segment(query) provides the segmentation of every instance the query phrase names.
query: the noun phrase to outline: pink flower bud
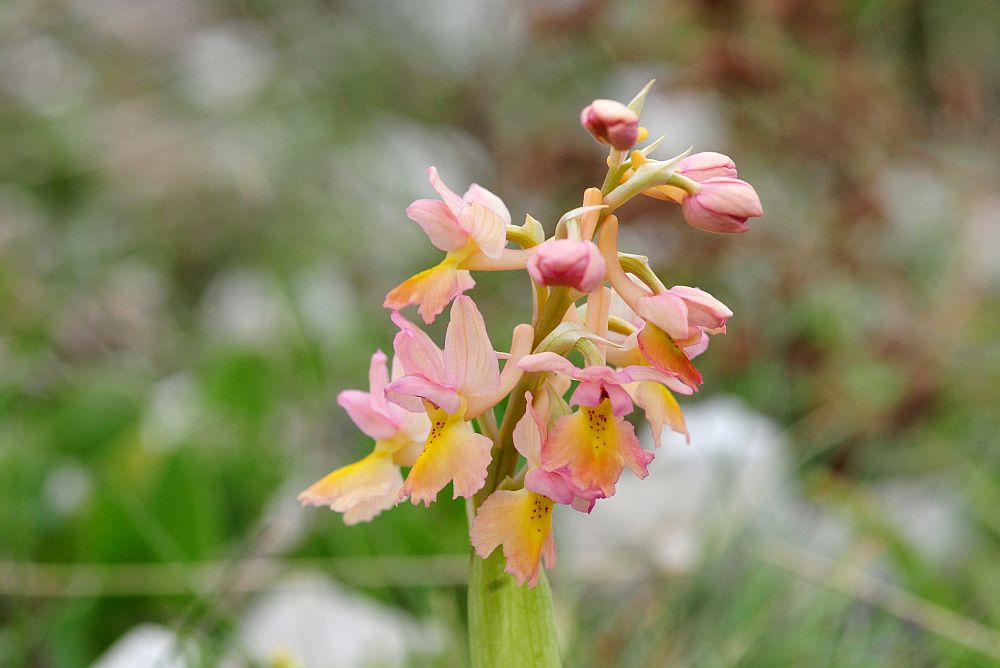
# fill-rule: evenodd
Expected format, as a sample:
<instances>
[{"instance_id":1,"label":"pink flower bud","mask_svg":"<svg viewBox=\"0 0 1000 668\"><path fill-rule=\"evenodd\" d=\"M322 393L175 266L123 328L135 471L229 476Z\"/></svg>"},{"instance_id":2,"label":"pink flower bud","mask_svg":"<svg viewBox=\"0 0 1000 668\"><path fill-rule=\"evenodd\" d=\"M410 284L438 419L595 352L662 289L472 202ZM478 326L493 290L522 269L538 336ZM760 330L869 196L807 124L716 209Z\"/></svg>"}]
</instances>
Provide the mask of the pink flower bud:
<instances>
[{"instance_id":1,"label":"pink flower bud","mask_svg":"<svg viewBox=\"0 0 1000 668\"><path fill-rule=\"evenodd\" d=\"M606 265L599 249L592 241L562 240L548 240L539 246L527 263L527 269L533 280L542 285L568 285L582 292L593 292L604 280Z\"/></svg>"},{"instance_id":2,"label":"pink flower bud","mask_svg":"<svg viewBox=\"0 0 1000 668\"><path fill-rule=\"evenodd\" d=\"M735 163L728 156L714 152L703 152L691 155L680 161L677 166L676 172L696 181L701 182L713 177L724 177L735 178L737 174Z\"/></svg>"},{"instance_id":3,"label":"pink flower bud","mask_svg":"<svg viewBox=\"0 0 1000 668\"><path fill-rule=\"evenodd\" d=\"M600 143L609 144L618 150L628 150L635 145L638 135L638 115L627 107L616 101L604 99L598 99L582 110L580 119L582 126L596 138Z\"/></svg>"},{"instance_id":4,"label":"pink flower bud","mask_svg":"<svg viewBox=\"0 0 1000 668\"><path fill-rule=\"evenodd\" d=\"M700 183L700 188L683 199L682 204L683 215L688 223L694 227L717 233L736 233L748 231L747 220L752 217L760 217L763 213L760 199L752 186L744 181L727 177L711 177Z\"/></svg>"}]
</instances>

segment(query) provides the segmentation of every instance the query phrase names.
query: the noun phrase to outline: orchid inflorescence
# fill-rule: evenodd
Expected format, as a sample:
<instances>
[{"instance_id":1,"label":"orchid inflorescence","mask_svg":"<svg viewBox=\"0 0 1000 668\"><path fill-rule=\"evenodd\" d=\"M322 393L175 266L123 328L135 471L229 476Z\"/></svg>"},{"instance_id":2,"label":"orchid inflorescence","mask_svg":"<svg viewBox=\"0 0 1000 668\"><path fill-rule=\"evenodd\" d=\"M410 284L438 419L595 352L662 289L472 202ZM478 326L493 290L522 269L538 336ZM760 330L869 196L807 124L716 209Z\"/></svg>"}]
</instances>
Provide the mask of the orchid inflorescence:
<instances>
[{"instance_id":1,"label":"orchid inflorescence","mask_svg":"<svg viewBox=\"0 0 1000 668\"><path fill-rule=\"evenodd\" d=\"M705 291L687 286L666 287L643 256L619 253L617 208L639 194L679 203L686 221L694 227L721 233L746 232L748 218L762 216L760 201L751 185L737 179L734 161L720 153L683 154L662 162L649 157L662 138L636 150L649 134L638 122L651 82L629 104L597 99L581 113L581 123L597 140L611 146L605 183L585 190L581 206L564 214L548 239L541 224L529 215L522 226L512 226L510 212L499 197L475 183L461 197L445 185L433 166L427 172L439 199L415 200L405 212L446 255L439 264L413 276L389 292L384 304L397 328L392 365L380 350L371 357L369 392L345 390L337 400L375 445L369 456L328 474L299 495L302 503L330 506L349 524L366 521L403 500L429 505L448 483L472 504L471 544L482 559L501 546L507 570L521 584L536 585L543 563L550 568L556 559L551 516L558 505L589 514L598 501L612 497L624 467L643 479L655 454L642 448L626 418L638 404L651 426L657 448L664 427L687 436L684 417L674 395L695 393L703 379L691 360L706 350L710 336L724 333L732 311ZM471 271L527 270L533 286L533 323L517 325L507 354L494 351L483 317L468 292L475 284ZM428 325L451 304L443 349L400 311L413 305ZM499 425L493 409L506 398L506 411Z\"/></svg>"}]
</instances>

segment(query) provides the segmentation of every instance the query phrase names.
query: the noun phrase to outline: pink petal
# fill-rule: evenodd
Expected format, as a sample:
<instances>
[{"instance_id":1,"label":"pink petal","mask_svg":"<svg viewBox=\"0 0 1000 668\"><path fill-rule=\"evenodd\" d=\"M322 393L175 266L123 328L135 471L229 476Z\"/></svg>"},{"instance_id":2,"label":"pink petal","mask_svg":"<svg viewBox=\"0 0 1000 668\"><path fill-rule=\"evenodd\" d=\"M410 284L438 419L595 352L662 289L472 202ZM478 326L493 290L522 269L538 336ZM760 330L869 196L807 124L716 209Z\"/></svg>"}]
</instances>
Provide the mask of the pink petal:
<instances>
[{"instance_id":1,"label":"pink petal","mask_svg":"<svg viewBox=\"0 0 1000 668\"><path fill-rule=\"evenodd\" d=\"M446 186L438 174L436 167L430 166L427 171L430 182L432 186L442 199L453 215L457 217L461 211L466 206L464 200Z\"/></svg>"},{"instance_id":2,"label":"pink petal","mask_svg":"<svg viewBox=\"0 0 1000 668\"><path fill-rule=\"evenodd\" d=\"M439 200L421 199L413 202L406 209L407 216L421 227L433 245L443 251L451 251L461 249L468 241L468 234L459 224L455 216L444 202Z\"/></svg>"},{"instance_id":3,"label":"pink petal","mask_svg":"<svg viewBox=\"0 0 1000 668\"><path fill-rule=\"evenodd\" d=\"M538 353L524 356L518 361L518 366L525 371L530 372L552 371L564 374L571 377L575 376L578 370L569 360L555 353L546 351L547 352Z\"/></svg>"},{"instance_id":4,"label":"pink petal","mask_svg":"<svg viewBox=\"0 0 1000 668\"><path fill-rule=\"evenodd\" d=\"M396 287L387 294L383 306L395 310L399 310L413 304L419 304L419 312L425 323L430 324L456 296L473 287L476 284L467 270L457 270L456 263L447 261L414 275Z\"/></svg>"},{"instance_id":5,"label":"pink petal","mask_svg":"<svg viewBox=\"0 0 1000 668\"><path fill-rule=\"evenodd\" d=\"M621 439L619 451L626 466L640 479L644 479L649 475L648 466L656 456L651 452L642 449L635 435L633 426L627 421L622 420L619 424Z\"/></svg>"},{"instance_id":6,"label":"pink petal","mask_svg":"<svg viewBox=\"0 0 1000 668\"><path fill-rule=\"evenodd\" d=\"M458 223L469 235L483 254L490 258L498 258L502 255L506 242L506 224L502 218L488 208L478 203L473 202L467 205L458 216Z\"/></svg>"},{"instance_id":7,"label":"pink petal","mask_svg":"<svg viewBox=\"0 0 1000 668\"><path fill-rule=\"evenodd\" d=\"M538 466L540 462L540 454L543 436L532 412L527 410L513 430L513 444L518 453L525 458L529 467ZM530 393L526 393L530 407Z\"/></svg>"},{"instance_id":8,"label":"pink petal","mask_svg":"<svg viewBox=\"0 0 1000 668\"><path fill-rule=\"evenodd\" d=\"M396 435L399 426L388 419L386 415L373 409L369 393L353 390L344 390L338 396L337 400L360 430L373 439L389 439Z\"/></svg>"},{"instance_id":9,"label":"pink petal","mask_svg":"<svg viewBox=\"0 0 1000 668\"><path fill-rule=\"evenodd\" d=\"M726 155L714 152L703 152L688 156L678 163L675 171L696 181L702 181L715 177L726 177L735 178L737 174L735 163Z\"/></svg>"},{"instance_id":10,"label":"pink petal","mask_svg":"<svg viewBox=\"0 0 1000 668\"><path fill-rule=\"evenodd\" d=\"M633 381L649 381L661 384L667 387L671 390L685 395L689 395L693 394L693 390L681 381L677 376L666 373L652 366L638 365L625 367L622 372Z\"/></svg>"},{"instance_id":11,"label":"pink petal","mask_svg":"<svg viewBox=\"0 0 1000 668\"><path fill-rule=\"evenodd\" d=\"M389 384L385 391L386 397L393 402L411 411L417 404L405 397L416 397L429 400L448 413L453 413L459 410L461 403L461 397L451 388L444 386L418 374L409 374Z\"/></svg>"},{"instance_id":12,"label":"pink petal","mask_svg":"<svg viewBox=\"0 0 1000 668\"><path fill-rule=\"evenodd\" d=\"M622 418L612 415L611 401L605 401L597 408L582 407L578 412L563 416L556 420L542 449L542 465L546 471L555 471L565 467L575 489L597 491L605 498L613 496L616 483L626 465L640 477L645 477L645 463L648 455L639 446L631 425Z\"/></svg>"},{"instance_id":13,"label":"pink petal","mask_svg":"<svg viewBox=\"0 0 1000 668\"><path fill-rule=\"evenodd\" d=\"M563 474L557 471L553 472L546 471L538 465L527 470L524 482L525 488L543 495L563 505L571 505L576 497L569 481Z\"/></svg>"},{"instance_id":14,"label":"pink petal","mask_svg":"<svg viewBox=\"0 0 1000 668\"><path fill-rule=\"evenodd\" d=\"M407 374L419 374L434 382L444 383L447 378L443 356L442 352L426 334L401 315L398 311L394 311L391 316L392 321L400 328L393 341L395 357L401 361Z\"/></svg>"},{"instance_id":15,"label":"pink petal","mask_svg":"<svg viewBox=\"0 0 1000 668\"><path fill-rule=\"evenodd\" d=\"M708 335L706 332L702 332L699 341L695 344L683 346L683 351L690 361L706 351L708 349L710 340Z\"/></svg>"},{"instance_id":16,"label":"pink petal","mask_svg":"<svg viewBox=\"0 0 1000 668\"><path fill-rule=\"evenodd\" d=\"M378 412L387 413L388 407L384 395L384 389L389 381L389 377L387 363L387 357L381 350L377 350L373 355L371 359L369 371L369 389L371 404L373 409Z\"/></svg>"},{"instance_id":17,"label":"pink petal","mask_svg":"<svg viewBox=\"0 0 1000 668\"><path fill-rule=\"evenodd\" d=\"M688 322L690 326L703 328L710 331L724 327L728 319L732 317L733 313L727 306L710 294L698 288L683 286L674 286L666 292L681 298L686 304L688 311Z\"/></svg>"},{"instance_id":18,"label":"pink petal","mask_svg":"<svg viewBox=\"0 0 1000 668\"><path fill-rule=\"evenodd\" d=\"M511 216L507 208L499 196L473 182L466 192L463 198L467 203L477 203L486 207L499 216L506 226L511 223Z\"/></svg>"},{"instance_id":19,"label":"pink petal","mask_svg":"<svg viewBox=\"0 0 1000 668\"><path fill-rule=\"evenodd\" d=\"M452 381L459 392L466 396L476 396L490 393L499 383L500 378L498 361L489 338L484 320L472 299L463 295L456 298L451 310L451 318L447 329L444 351L444 364L447 377Z\"/></svg>"},{"instance_id":20,"label":"pink petal","mask_svg":"<svg viewBox=\"0 0 1000 668\"><path fill-rule=\"evenodd\" d=\"M668 292L639 299L636 305L636 313L645 320L652 323L669 334L673 339L685 339L689 334L688 309L683 299Z\"/></svg>"}]
</instances>

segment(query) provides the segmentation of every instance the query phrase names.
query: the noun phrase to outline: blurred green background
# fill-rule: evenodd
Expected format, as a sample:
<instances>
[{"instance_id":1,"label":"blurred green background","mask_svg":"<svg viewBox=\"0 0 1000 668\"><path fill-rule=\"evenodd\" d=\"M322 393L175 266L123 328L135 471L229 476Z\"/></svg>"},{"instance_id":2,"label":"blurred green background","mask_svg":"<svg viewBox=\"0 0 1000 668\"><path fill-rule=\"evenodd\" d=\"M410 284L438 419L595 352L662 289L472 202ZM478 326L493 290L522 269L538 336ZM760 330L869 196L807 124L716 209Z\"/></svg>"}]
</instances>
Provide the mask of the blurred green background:
<instances>
[{"instance_id":1,"label":"blurred green background","mask_svg":"<svg viewBox=\"0 0 1000 668\"><path fill-rule=\"evenodd\" d=\"M574 567L571 557L552 576L568 666L1000 666L1000 8L990 0L740 0L488 2L9 0L0 14L0 666L86 667L138 623L169 630L171 651L142 665L364 665L344 658L303 656L292 647L256 647L247 611L297 572L339 583L337 590L441 634L417 656L373 659L374 665L463 665L465 507L444 498L427 510L404 505L364 526L346 529L334 512L298 509L295 494L328 471L365 453L369 445L334 402L339 390L364 386L370 352L390 348L392 329L380 302L389 288L440 256L402 212L411 199L432 196L423 169L434 163L456 191L475 180L504 197L517 223L527 211L549 224L603 177L603 153L577 125L577 111L597 96L626 100L650 78L658 79L643 119L654 135L668 134L662 157L690 146L728 153L761 195L766 213L745 236L720 237L686 227L677 208L649 199L623 209L623 250L647 254L667 284L701 285L731 306L737 315L700 364L707 383L685 408L725 395L771 420L789 466L781 483L796 514L819 518L773 534L748 521L716 533L700 526L698 557L677 568L659 568L634 549L595 568ZM502 350L513 324L529 317L523 276L487 275L474 293ZM644 483L669 507L683 499L655 474ZM834 526L837 540L819 541L809 529Z\"/></svg>"}]
</instances>

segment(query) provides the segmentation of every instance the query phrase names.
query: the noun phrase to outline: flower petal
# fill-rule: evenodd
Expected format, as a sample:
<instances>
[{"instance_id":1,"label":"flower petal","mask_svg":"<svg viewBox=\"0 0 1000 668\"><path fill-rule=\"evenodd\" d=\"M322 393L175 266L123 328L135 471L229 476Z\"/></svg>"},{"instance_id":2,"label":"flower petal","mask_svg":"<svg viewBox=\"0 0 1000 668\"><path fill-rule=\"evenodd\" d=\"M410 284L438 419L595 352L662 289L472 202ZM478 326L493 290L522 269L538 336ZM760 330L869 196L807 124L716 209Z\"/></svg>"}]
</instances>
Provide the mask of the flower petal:
<instances>
[{"instance_id":1,"label":"flower petal","mask_svg":"<svg viewBox=\"0 0 1000 668\"><path fill-rule=\"evenodd\" d=\"M516 490L497 490L481 505L470 529L471 543L480 557L486 558L501 544L506 563L505 571L517 578L519 585L535 586L540 576L540 565L543 560L548 569L555 565L556 555L552 532L552 500L526 489Z\"/></svg>"},{"instance_id":2,"label":"flower petal","mask_svg":"<svg viewBox=\"0 0 1000 668\"><path fill-rule=\"evenodd\" d=\"M465 201L443 183L439 175L436 167L430 166L427 171L429 180L432 186L452 213L456 218L465 205Z\"/></svg>"},{"instance_id":3,"label":"flower petal","mask_svg":"<svg viewBox=\"0 0 1000 668\"><path fill-rule=\"evenodd\" d=\"M461 406L461 398L453 389L442 385L431 380L420 374L409 374L389 384L385 390L387 398L391 401L411 411L422 410L422 401L413 402L413 398L427 399L449 413L458 411Z\"/></svg>"},{"instance_id":4,"label":"flower petal","mask_svg":"<svg viewBox=\"0 0 1000 668\"><path fill-rule=\"evenodd\" d=\"M396 287L387 294L383 307L399 310L409 305L418 304L421 317L426 324L430 324L456 296L474 287L475 283L468 271L457 269L455 263L445 261L438 265L414 275Z\"/></svg>"},{"instance_id":5,"label":"flower petal","mask_svg":"<svg viewBox=\"0 0 1000 668\"><path fill-rule=\"evenodd\" d=\"M525 457L529 468L540 464L540 456L544 432L544 428L539 425L537 418L531 406L532 400L530 392L526 392L527 408L524 414L515 426L513 433L513 444L518 453Z\"/></svg>"},{"instance_id":6,"label":"flower petal","mask_svg":"<svg viewBox=\"0 0 1000 668\"><path fill-rule=\"evenodd\" d=\"M651 428L652 434L656 447L660 447L664 427L669 426L672 431L683 434L690 444L690 436L687 430L685 419L677 400L669 390L659 383L650 381L642 381L627 386L634 399L644 411Z\"/></svg>"},{"instance_id":7,"label":"flower petal","mask_svg":"<svg viewBox=\"0 0 1000 668\"><path fill-rule=\"evenodd\" d=\"M499 196L473 182L462 198L467 203L477 203L483 205L494 213L503 221L505 226L511 223L511 216L506 206Z\"/></svg>"},{"instance_id":8,"label":"flower petal","mask_svg":"<svg viewBox=\"0 0 1000 668\"><path fill-rule=\"evenodd\" d=\"M381 350L377 350L372 356L369 369L369 393L372 408L377 411L388 414L388 406L384 396L384 389L389 381L389 374L387 362L387 357Z\"/></svg>"},{"instance_id":9,"label":"flower petal","mask_svg":"<svg viewBox=\"0 0 1000 668\"><path fill-rule=\"evenodd\" d=\"M582 407L578 412L559 418L554 424L542 451L542 463L545 470L554 471L565 466L568 470L572 484L582 490L599 490L605 498L614 495L615 485L624 467L628 466L638 477L643 478L648 474L647 464L652 460L652 454L642 450L635 436L633 427L622 418L613 416L610 400L604 400L598 408Z\"/></svg>"},{"instance_id":10,"label":"flower petal","mask_svg":"<svg viewBox=\"0 0 1000 668\"><path fill-rule=\"evenodd\" d=\"M481 489L486 479L488 465L491 460L492 439L475 432L469 423L464 421L462 414L448 414L441 409L430 413L432 427L423 451L412 467L399 495L400 500L409 497L413 504L423 503L427 506L436 499L437 494L449 482L453 482L453 499L460 496L468 498Z\"/></svg>"},{"instance_id":11,"label":"flower petal","mask_svg":"<svg viewBox=\"0 0 1000 668\"><path fill-rule=\"evenodd\" d=\"M443 251L451 251L461 249L468 241L468 233L460 226L456 217L445 203L439 200L419 199L410 204L406 210L407 216L421 227L433 245Z\"/></svg>"},{"instance_id":12,"label":"flower petal","mask_svg":"<svg viewBox=\"0 0 1000 668\"><path fill-rule=\"evenodd\" d=\"M646 365L633 365L622 369L623 374L633 381L650 381L664 385L670 390L685 395L689 395L693 394L693 390L685 384L675 375L661 371L652 366Z\"/></svg>"},{"instance_id":13,"label":"flower petal","mask_svg":"<svg viewBox=\"0 0 1000 668\"><path fill-rule=\"evenodd\" d=\"M389 439L396 435L399 426L389 419L384 412L373 410L371 394L357 390L345 390L338 394L337 401L345 410L351 419L360 430L373 439Z\"/></svg>"},{"instance_id":14,"label":"flower petal","mask_svg":"<svg viewBox=\"0 0 1000 668\"><path fill-rule=\"evenodd\" d=\"M557 372L570 377L575 377L578 370L569 360L553 352L548 351L524 356L518 361L518 366L525 371L530 372L552 371Z\"/></svg>"},{"instance_id":15,"label":"flower petal","mask_svg":"<svg viewBox=\"0 0 1000 668\"><path fill-rule=\"evenodd\" d=\"M377 450L361 460L332 472L301 493L298 498L304 505L328 505L331 509L344 514L343 521L349 525L368 520L394 505L403 483L399 467L393 464L391 452Z\"/></svg>"},{"instance_id":16,"label":"flower petal","mask_svg":"<svg viewBox=\"0 0 1000 668\"><path fill-rule=\"evenodd\" d=\"M563 505L571 505L576 497L572 485L562 471L546 471L538 465L526 471L524 483L525 488L543 495Z\"/></svg>"},{"instance_id":17,"label":"flower petal","mask_svg":"<svg viewBox=\"0 0 1000 668\"><path fill-rule=\"evenodd\" d=\"M636 304L636 314L648 322L652 323L669 334L673 339L683 339L689 336L688 308L684 300L679 297L668 292L641 298Z\"/></svg>"},{"instance_id":18,"label":"flower petal","mask_svg":"<svg viewBox=\"0 0 1000 668\"><path fill-rule=\"evenodd\" d=\"M431 339L428 335L405 318L398 311L394 311L390 317L400 330L396 335L393 342L396 359L401 361L406 374L419 374L434 382L443 383L447 377L444 364L443 353Z\"/></svg>"},{"instance_id":19,"label":"flower petal","mask_svg":"<svg viewBox=\"0 0 1000 668\"><path fill-rule=\"evenodd\" d=\"M489 394L496 388L500 381L499 364L488 335L484 319L471 298L462 295L457 297L451 309L450 320L447 329L443 356L445 369L448 378L454 385L460 394L468 397Z\"/></svg>"},{"instance_id":20,"label":"flower petal","mask_svg":"<svg viewBox=\"0 0 1000 668\"><path fill-rule=\"evenodd\" d=\"M667 292L683 299L687 307L688 315L688 323L690 327L699 327L711 333L724 333L727 320L733 316L733 312L724 304L709 293L697 288L686 286L673 286Z\"/></svg>"},{"instance_id":21,"label":"flower petal","mask_svg":"<svg viewBox=\"0 0 1000 668\"><path fill-rule=\"evenodd\" d=\"M639 347L643 354L655 368L668 374L675 375L693 390L697 390L697 386L702 383L702 377L699 371L691 364L690 360L684 352L668 334L651 323L647 322L639 333L637 339Z\"/></svg>"},{"instance_id":22,"label":"flower petal","mask_svg":"<svg viewBox=\"0 0 1000 668\"><path fill-rule=\"evenodd\" d=\"M506 242L506 223L502 218L485 206L474 202L468 204L461 212L458 217L458 223L475 243L483 254L490 258L499 258L503 252Z\"/></svg>"}]
</instances>

